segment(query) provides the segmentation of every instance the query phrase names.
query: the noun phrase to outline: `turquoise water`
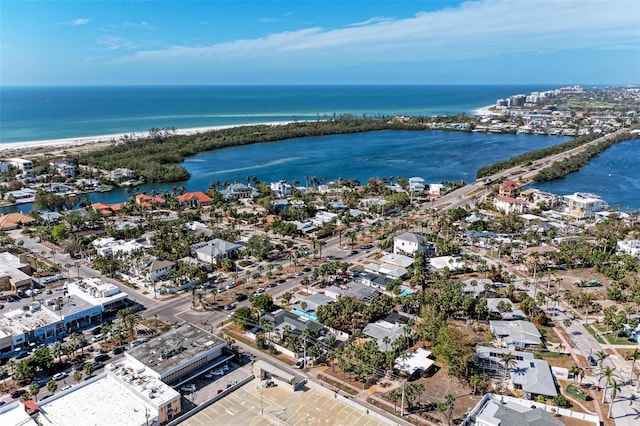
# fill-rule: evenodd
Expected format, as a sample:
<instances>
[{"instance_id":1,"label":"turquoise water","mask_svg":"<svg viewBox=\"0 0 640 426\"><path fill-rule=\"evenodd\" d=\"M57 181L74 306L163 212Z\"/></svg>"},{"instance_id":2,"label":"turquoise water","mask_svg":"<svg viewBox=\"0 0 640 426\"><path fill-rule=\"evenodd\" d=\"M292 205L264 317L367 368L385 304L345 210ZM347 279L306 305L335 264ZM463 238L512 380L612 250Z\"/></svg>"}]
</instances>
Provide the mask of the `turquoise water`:
<instances>
[{"instance_id":1,"label":"turquoise water","mask_svg":"<svg viewBox=\"0 0 640 426\"><path fill-rule=\"evenodd\" d=\"M420 115L468 112L514 94L556 88L534 86L213 86L191 87L128 87L0 88L0 143L124 133L166 127L182 128L317 118L345 113L374 116L399 114ZM193 177L187 182L139 187L140 192L184 186L188 190L204 190L212 182L232 182L254 176L265 182L281 179L304 182L307 175L328 181L339 177L359 179L363 185L371 177L421 176L429 182L473 180L479 167L531 150L559 143L568 138L522 135L497 135L473 133L428 131L420 132L384 132L296 139L286 141L229 148L202 154L188 159L184 165ZM594 192L602 196L610 205L640 209L640 142L633 140L613 147L591 161L588 166L560 181L534 186L562 195L578 191ZM131 194L120 189L108 193L90 194L91 201L121 202ZM28 211L30 206L24 205L11 209Z\"/></svg>"},{"instance_id":2,"label":"turquoise water","mask_svg":"<svg viewBox=\"0 0 640 426\"><path fill-rule=\"evenodd\" d=\"M495 103L496 99L507 97L513 94L557 88L553 87L507 86L191 86L169 87L0 87L0 143L118 134L168 127L184 128L265 122L312 119L346 113L358 116L365 114L371 116L403 114L408 115L421 115L470 113L477 108Z\"/></svg>"}]
</instances>

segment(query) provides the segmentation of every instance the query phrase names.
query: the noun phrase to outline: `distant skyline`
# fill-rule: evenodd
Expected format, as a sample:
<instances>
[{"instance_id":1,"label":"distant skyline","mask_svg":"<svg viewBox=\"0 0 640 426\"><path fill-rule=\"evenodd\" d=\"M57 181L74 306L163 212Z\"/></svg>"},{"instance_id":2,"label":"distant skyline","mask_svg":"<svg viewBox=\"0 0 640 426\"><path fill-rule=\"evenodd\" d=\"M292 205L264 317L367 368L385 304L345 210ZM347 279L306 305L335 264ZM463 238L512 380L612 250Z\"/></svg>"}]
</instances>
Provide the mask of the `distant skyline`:
<instances>
[{"instance_id":1,"label":"distant skyline","mask_svg":"<svg viewBox=\"0 0 640 426\"><path fill-rule=\"evenodd\" d=\"M215 1L26 1L2 0L0 4L0 85L122 85L337 84L640 84L640 0L588 0L370 1L251 0Z\"/></svg>"}]
</instances>

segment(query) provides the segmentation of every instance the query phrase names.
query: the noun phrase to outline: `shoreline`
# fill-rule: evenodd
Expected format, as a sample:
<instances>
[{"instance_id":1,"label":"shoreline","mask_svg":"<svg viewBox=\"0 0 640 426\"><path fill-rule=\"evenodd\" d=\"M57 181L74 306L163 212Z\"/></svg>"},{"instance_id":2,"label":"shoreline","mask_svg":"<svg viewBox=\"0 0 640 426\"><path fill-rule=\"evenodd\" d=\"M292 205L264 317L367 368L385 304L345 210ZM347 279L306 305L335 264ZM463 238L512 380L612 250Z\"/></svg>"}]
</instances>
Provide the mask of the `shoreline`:
<instances>
[{"instance_id":1,"label":"shoreline","mask_svg":"<svg viewBox=\"0 0 640 426\"><path fill-rule=\"evenodd\" d=\"M120 143L126 137L142 138L150 136L149 131L141 131L116 134L66 138L45 140L0 143L0 155L8 154L13 155L19 154L26 155L31 155L42 154L59 151L94 149L104 145ZM277 122L267 122L210 126L179 129L174 130L176 135L190 135L212 131L238 127L264 125L283 125L291 123L293 121L279 121Z\"/></svg>"},{"instance_id":2,"label":"shoreline","mask_svg":"<svg viewBox=\"0 0 640 426\"><path fill-rule=\"evenodd\" d=\"M473 115L478 116L489 116L502 115L499 113L491 110L490 108L494 108L496 106L494 105L489 105L482 107L478 108L473 111Z\"/></svg>"}]
</instances>

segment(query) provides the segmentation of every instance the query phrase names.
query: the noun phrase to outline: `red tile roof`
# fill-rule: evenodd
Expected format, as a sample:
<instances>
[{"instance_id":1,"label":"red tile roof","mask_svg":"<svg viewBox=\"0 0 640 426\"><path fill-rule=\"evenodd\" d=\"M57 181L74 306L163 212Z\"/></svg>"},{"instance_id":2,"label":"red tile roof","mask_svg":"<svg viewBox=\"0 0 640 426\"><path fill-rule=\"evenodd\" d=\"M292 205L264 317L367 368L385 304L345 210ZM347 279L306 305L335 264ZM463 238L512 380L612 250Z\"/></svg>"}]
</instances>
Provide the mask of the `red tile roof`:
<instances>
[{"instance_id":1,"label":"red tile roof","mask_svg":"<svg viewBox=\"0 0 640 426\"><path fill-rule=\"evenodd\" d=\"M202 204L203 203L210 203L213 201L212 200L209 196L202 192L197 191L199 192L192 192L186 193L177 197L177 200L181 203L195 199L198 203Z\"/></svg>"}]
</instances>

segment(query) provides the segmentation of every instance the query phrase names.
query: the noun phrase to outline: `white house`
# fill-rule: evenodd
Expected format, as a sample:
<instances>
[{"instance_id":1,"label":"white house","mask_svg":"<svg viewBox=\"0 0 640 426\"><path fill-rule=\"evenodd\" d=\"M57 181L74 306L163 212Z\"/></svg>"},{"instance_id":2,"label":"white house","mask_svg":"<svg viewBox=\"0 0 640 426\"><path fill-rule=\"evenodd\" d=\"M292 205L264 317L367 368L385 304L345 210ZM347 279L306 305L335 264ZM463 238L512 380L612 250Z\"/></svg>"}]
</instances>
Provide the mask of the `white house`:
<instances>
[{"instance_id":1,"label":"white house","mask_svg":"<svg viewBox=\"0 0 640 426\"><path fill-rule=\"evenodd\" d=\"M640 256L640 240L637 239L633 240L621 240L616 243L616 253L624 253L628 254L632 256Z\"/></svg>"},{"instance_id":2,"label":"white house","mask_svg":"<svg viewBox=\"0 0 640 426\"><path fill-rule=\"evenodd\" d=\"M407 232L394 237L394 246L393 253L396 254L415 256L415 252L424 253L435 253L435 245L429 242L425 236Z\"/></svg>"},{"instance_id":3,"label":"white house","mask_svg":"<svg viewBox=\"0 0 640 426\"><path fill-rule=\"evenodd\" d=\"M564 196L567 203L567 212L570 216L581 219L594 217L595 213L605 209L608 207L605 201L596 195L588 193L583 193L577 192L573 194Z\"/></svg>"},{"instance_id":4,"label":"white house","mask_svg":"<svg viewBox=\"0 0 640 426\"><path fill-rule=\"evenodd\" d=\"M525 210L527 203L525 200L518 199L506 196L498 196L494 202L495 207L500 211L506 214L513 213L522 214Z\"/></svg>"},{"instance_id":5,"label":"white house","mask_svg":"<svg viewBox=\"0 0 640 426\"><path fill-rule=\"evenodd\" d=\"M244 246L242 245L225 241L220 239L215 239L213 240L195 244L190 247L191 254L201 262L209 264L216 264L219 259L230 258L234 257L237 250Z\"/></svg>"},{"instance_id":6,"label":"white house","mask_svg":"<svg viewBox=\"0 0 640 426\"><path fill-rule=\"evenodd\" d=\"M409 190L413 192L420 193L424 191L425 189L424 179L420 177L412 177L408 179Z\"/></svg>"},{"instance_id":7,"label":"white house","mask_svg":"<svg viewBox=\"0 0 640 426\"><path fill-rule=\"evenodd\" d=\"M10 165L19 169L24 175L29 176L33 176L33 171L34 165L32 161L19 158L12 158L8 160Z\"/></svg>"},{"instance_id":8,"label":"white house","mask_svg":"<svg viewBox=\"0 0 640 426\"><path fill-rule=\"evenodd\" d=\"M275 182L271 182L270 184L270 188L274 193L276 197L284 197L292 195L292 186L288 183L284 181L280 180L282 181Z\"/></svg>"}]
</instances>

